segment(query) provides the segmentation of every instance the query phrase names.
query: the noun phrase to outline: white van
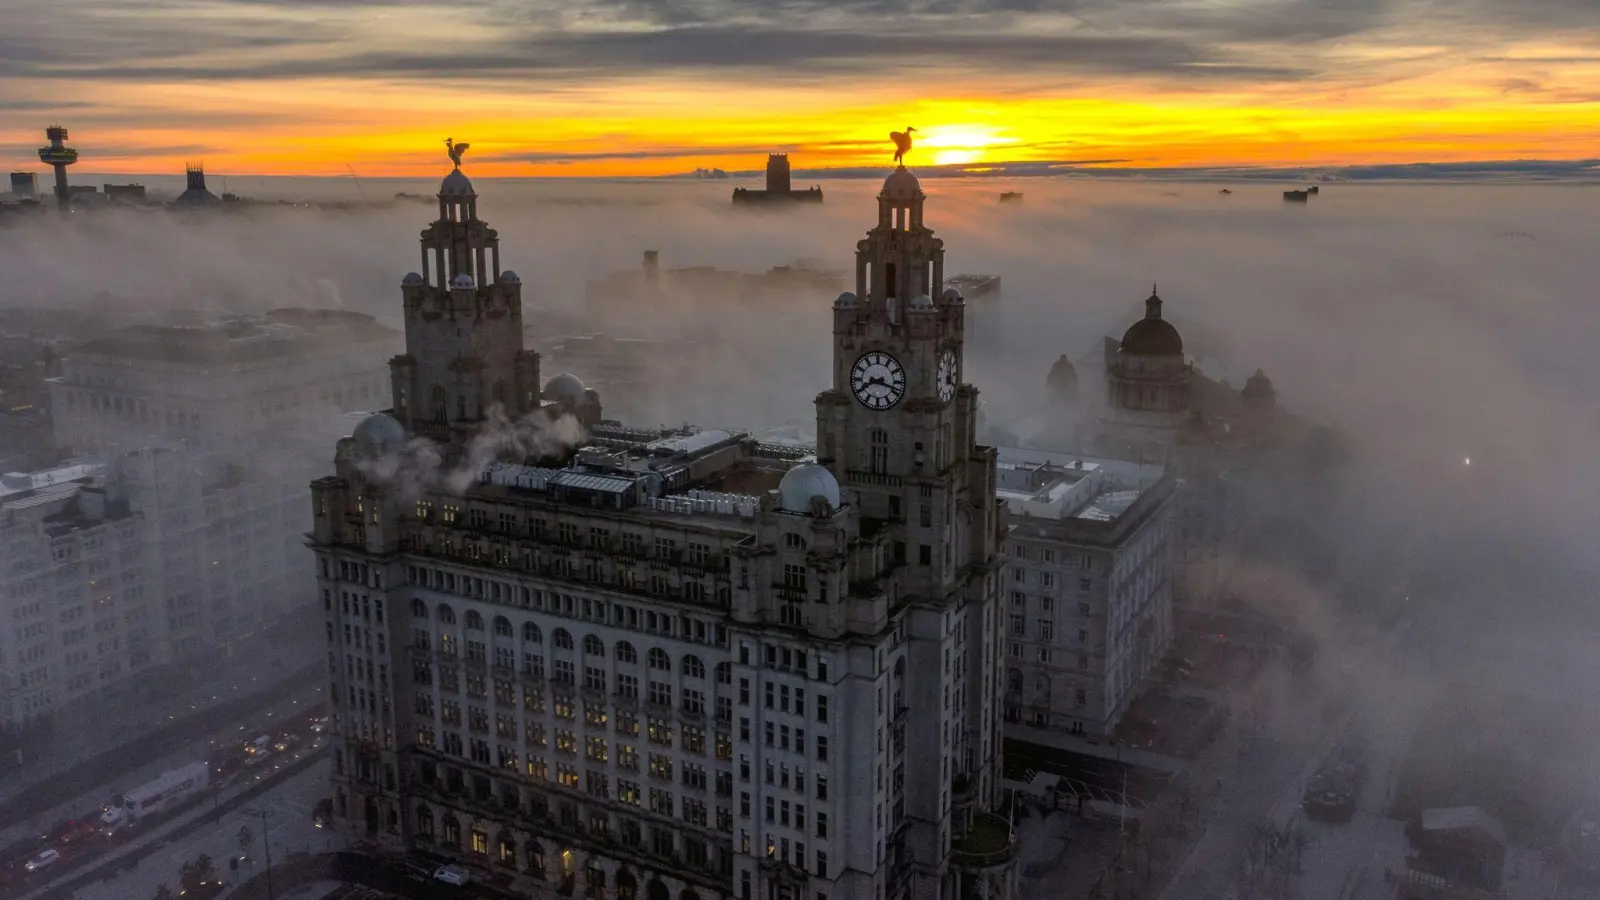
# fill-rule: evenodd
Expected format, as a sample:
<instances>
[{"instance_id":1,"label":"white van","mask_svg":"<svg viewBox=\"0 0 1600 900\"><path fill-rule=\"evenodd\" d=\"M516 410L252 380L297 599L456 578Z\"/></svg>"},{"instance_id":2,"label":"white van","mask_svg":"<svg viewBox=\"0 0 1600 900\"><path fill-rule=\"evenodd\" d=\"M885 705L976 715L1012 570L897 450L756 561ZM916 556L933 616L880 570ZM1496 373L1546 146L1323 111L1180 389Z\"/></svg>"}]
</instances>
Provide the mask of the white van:
<instances>
[{"instance_id":1,"label":"white van","mask_svg":"<svg viewBox=\"0 0 1600 900\"><path fill-rule=\"evenodd\" d=\"M60 853L54 849L46 849L27 861L25 865L25 869L30 872L44 868L56 862L60 859Z\"/></svg>"}]
</instances>

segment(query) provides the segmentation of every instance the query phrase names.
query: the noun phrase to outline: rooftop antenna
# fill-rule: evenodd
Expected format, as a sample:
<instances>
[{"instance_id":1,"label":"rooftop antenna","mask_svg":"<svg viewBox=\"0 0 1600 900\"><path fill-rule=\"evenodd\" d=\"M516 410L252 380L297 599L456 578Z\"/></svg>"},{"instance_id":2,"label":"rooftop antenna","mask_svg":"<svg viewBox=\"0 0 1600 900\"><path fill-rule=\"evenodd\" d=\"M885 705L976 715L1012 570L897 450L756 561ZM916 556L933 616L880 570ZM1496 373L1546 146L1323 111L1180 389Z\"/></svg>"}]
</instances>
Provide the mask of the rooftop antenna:
<instances>
[{"instance_id":1,"label":"rooftop antenna","mask_svg":"<svg viewBox=\"0 0 1600 900\"><path fill-rule=\"evenodd\" d=\"M365 196L364 191L360 183L359 178L351 165L347 162L347 167L362 199L364 204L369 202Z\"/></svg>"}]
</instances>

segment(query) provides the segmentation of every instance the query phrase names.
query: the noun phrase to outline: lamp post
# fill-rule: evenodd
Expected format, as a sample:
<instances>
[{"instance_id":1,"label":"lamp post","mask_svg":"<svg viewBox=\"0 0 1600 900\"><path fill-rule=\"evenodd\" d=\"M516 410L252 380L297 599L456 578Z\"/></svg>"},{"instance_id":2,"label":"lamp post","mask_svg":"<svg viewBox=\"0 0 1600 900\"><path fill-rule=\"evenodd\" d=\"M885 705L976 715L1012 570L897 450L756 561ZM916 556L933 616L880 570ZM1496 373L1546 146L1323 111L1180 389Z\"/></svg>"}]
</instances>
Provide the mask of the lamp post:
<instances>
[{"instance_id":1,"label":"lamp post","mask_svg":"<svg viewBox=\"0 0 1600 900\"><path fill-rule=\"evenodd\" d=\"M273 811L269 808L264 807L260 808L245 808L241 810L247 816L258 816L262 821L262 834L265 853L267 894L267 900L273 900L274 896L271 871L272 867L270 852L270 837L268 831L268 821Z\"/></svg>"}]
</instances>

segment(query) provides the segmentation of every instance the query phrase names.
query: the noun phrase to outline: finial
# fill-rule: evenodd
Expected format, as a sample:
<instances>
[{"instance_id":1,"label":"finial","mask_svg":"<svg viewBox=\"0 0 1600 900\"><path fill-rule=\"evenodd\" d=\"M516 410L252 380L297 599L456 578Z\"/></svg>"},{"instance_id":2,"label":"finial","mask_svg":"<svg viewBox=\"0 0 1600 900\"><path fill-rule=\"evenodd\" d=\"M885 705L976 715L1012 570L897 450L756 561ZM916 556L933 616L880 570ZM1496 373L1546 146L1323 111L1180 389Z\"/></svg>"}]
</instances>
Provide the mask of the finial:
<instances>
[{"instance_id":1,"label":"finial","mask_svg":"<svg viewBox=\"0 0 1600 900\"><path fill-rule=\"evenodd\" d=\"M890 137L896 148L894 159L899 168L904 168L903 157L911 148L912 144L911 133L917 130L909 125L903 132L891 132Z\"/></svg>"},{"instance_id":2,"label":"finial","mask_svg":"<svg viewBox=\"0 0 1600 900\"><path fill-rule=\"evenodd\" d=\"M445 142L447 149L447 153L454 165L455 169L459 171L461 164L462 156L469 148L471 144L465 143L455 144L451 138L446 138Z\"/></svg>"}]
</instances>

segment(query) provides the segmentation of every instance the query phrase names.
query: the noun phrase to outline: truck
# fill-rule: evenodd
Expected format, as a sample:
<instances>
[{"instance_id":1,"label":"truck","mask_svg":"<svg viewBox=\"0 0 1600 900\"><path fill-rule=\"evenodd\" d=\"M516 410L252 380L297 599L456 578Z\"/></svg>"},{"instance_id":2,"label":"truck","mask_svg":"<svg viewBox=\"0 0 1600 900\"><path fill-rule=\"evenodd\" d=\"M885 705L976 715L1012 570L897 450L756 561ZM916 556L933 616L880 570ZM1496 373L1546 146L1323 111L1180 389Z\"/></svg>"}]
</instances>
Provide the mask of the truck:
<instances>
[{"instance_id":1,"label":"truck","mask_svg":"<svg viewBox=\"0 0 1600 900\"><path fill-rule=\"evenodd\" d=\"M169 812L201 796L210 783L210 770L208 764L202 761L188 764L178 769L167 772L138 787L113 797L100 816L100 821L107 836L143 820Z\"/></svg>"}]
</instances>

